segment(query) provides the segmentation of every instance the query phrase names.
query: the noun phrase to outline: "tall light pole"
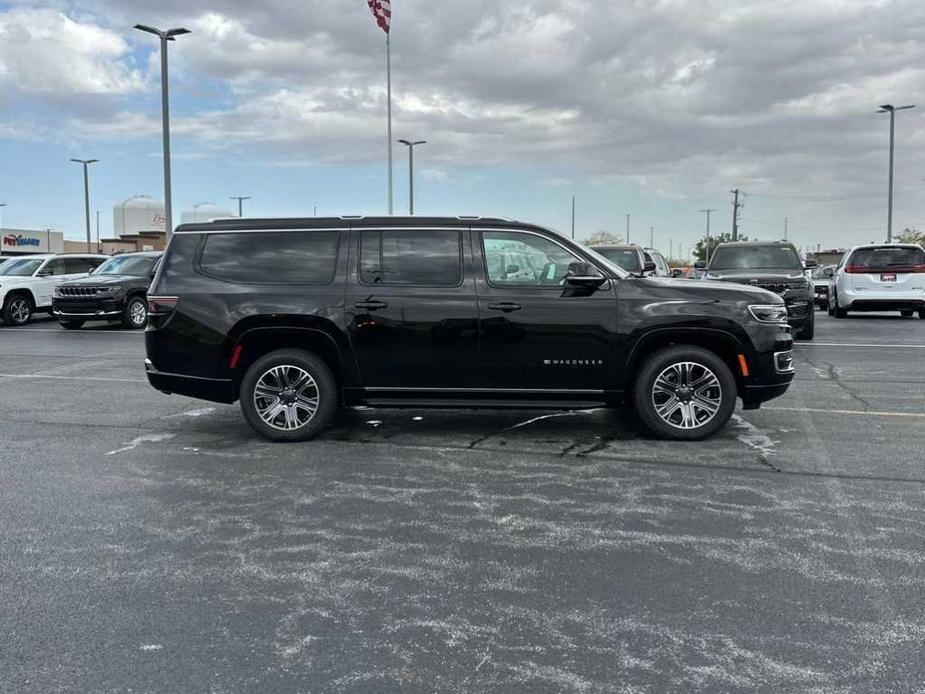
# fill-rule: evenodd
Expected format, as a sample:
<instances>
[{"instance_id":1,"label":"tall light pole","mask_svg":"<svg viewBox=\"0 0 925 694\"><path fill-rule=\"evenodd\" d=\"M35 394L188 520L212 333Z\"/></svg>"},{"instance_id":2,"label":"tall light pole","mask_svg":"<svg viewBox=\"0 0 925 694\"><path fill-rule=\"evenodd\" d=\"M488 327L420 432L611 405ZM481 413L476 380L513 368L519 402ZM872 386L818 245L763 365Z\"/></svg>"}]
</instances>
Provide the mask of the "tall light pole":
<instances>
[{"instance_id":1,"label":"tall light pole","mask_svg":"<svg viewBox=\"0 0 925 694\"><path fill-rule=\"evenodd\" d=\"M98 209L96 212L96 245L97 247L96 252L99 253L101 252L100 239L100 212Z\"/></svg>"},{"instance_id":2,"label":"tall light pole","mask_svg":"<svg viewBox=\"0 0 925 694\"><path fill-rule=\"evenodd\" d=\"M399 139L398 142L407 146L409 153L409 211L410 215L414 216L414 147L420 145L426 144L427 141L423 140L417 141L411 141L403 139Z\"/></svg>"},{"instance_id":3,"label":"tall light pole","mask_svg":"<svg viewBox=\"0 0 925 694\"><path fill-rule=\"evenodd\" d=\"M571 204L571 237L573 241L575 238L575 233L576 211L576 199L575 195L572 195Z\"/></svg>"},{"instance_id":4,"label":"tall light pole","mask_svg":"<svg viewBox=\"0 0 925 694\"><path fill-rule=\"evenodd\" d=\"M629 244L630 242L630 214L626 213L626 243Z\"/></svg>"},{"instance_id":5,"label":"tall light pole","mask_svg":"<svg viewBox=\"0 0 925 694\"><path fill-rule=\"evenodd\" d=\"M172 209L170 157L169 91L168 86L168 59L167 42L175 40L176 36L191 33L187 28L175 28L164 31L146 25L138 24L133 28L156 35L160 40L161 70L163 158L165 199L166 235L166 241L170 239L172 232Z\"/></svg>"},{"instance_id":6,"label":"tall light pole","mask_svg":"<svg viewBox=\"0 0 925 694\"><path fill-rule=\"evenodd\" d=\"M85 200L85 216L86 228L87 250L88 253L92 252L91 247L90 205L89 200L88 166L99 161L95 159L85 160L71 158L71 161L82 164L83 168Z\"/></svg>"},{"instance_id":7,"label":"tall light pole","mask_svg":"<svg viewBox=\"0 0 925 694\"><path fill-rule=\"evenodd\" d=\"M887 243L892 242L893 193L894 181L894 152L895 130L895 112L915 108L915 105L907 105L896 107L890 104L880 105L880 109L877 113L890 113L890 139L889 162L889 182L888 205Z\"/></svg>"},{"instance_id":8,"label":"tall light pole","mask_svg":"<svg viewBox=\"0 0 925 694\"><path fill-rule=\"evenodd\" d=\"M703 209L699 211L706 214L706 238L705 261L709 263L710 257L711 235L711 213L717 211L714 207L709 209Z\"/></svg>"},{"instance_id":9,"label":"tall light pole","mask_svg":"<svg viewBox=\"0 0 925 694\"><path fill-rule=\"evenodd\" d=\"M2 208L3 208L9 205L6 203L0 203L0 229L1 231L3 227L2 222Z\"/></svg>"},{"instance_id":10,"label":"tall light pole","mask_svg":"<svg viewBox=\"0 0 925 694\"><path fill-rule=\"evenodd\" d=\"M249 196L230 196L229 200L230 199L238 201L238 217L241 218L243 217L243 201L251 199Z\"/></svg>"},{"instance_id":11,"label":"tall light pole","mask_svg":"<svg viewBox=\"0 0 925 694\"><path fill-rule=\"evenodd\" d=\"M650 248L654 248L654 226L650 226Z\"/></svg>"}]
</instances>

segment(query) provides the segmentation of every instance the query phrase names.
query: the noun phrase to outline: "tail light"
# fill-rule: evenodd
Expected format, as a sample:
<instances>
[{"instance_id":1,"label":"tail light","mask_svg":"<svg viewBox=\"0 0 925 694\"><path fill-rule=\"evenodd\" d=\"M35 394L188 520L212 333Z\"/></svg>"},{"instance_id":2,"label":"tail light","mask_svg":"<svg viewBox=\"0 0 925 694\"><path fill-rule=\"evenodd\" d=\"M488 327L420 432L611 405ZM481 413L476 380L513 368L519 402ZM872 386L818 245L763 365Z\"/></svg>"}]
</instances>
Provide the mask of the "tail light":
<instances>
[{"instance_id":1,"label":"tail light","mask_svg":"<svg viewBox=\"0 0 925 694\"><path fill-rule=\"evenodd\" d=\"M844 271L849 274L880 273L886 272L913 273L925 273L925 264L909 264L911 265L895 266L880 268L874 268L866 266L856 265L846 265Z\"/></svg>"},{"instance_id":2,"label":"tail light","mask_svg":"<svg viewBox=\"0 0 925 694\"><path fill-rule=\"evenodd\" d=\"M173 312L178 302L178 297L154 296L147 297L149 315L154 316L166 316Z\"/></svg>"},{"instance_id":3,"label":"tail light","mask_svg":"<svg viewBox=\"0 0 925 694\"><path fill-rule=\"evenodd\" d=\"M844 272L848 274L863 274L869 271L866 266L856 265L845 265Z\"/></svg>"}]
</instances>

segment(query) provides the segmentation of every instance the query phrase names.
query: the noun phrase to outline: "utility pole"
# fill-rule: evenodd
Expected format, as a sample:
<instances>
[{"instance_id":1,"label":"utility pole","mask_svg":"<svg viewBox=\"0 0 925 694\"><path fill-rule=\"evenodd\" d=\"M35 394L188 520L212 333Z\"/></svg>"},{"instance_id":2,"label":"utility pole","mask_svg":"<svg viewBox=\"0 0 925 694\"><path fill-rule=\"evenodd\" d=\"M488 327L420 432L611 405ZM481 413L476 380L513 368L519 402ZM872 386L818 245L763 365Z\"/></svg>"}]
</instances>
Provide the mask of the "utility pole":
<instances>
[{"instance_id":1,"label":"utility pole","mask_svg":"<svg viewBox=\"0 0 925 694\"><path fill-rule=\"evenodd\" d=\"M88 169L89 165L98 161L97 159L84 160L71 158L71 162L82 164L83 168L84 187L85 199L85 214L86 232L87 252L91 253L91 237L90 214L89 192L88 173Z\"/></svg>"},{"instance_id":2,"label":"utility pole","mask_svg":"<svg viewBox=\"0 0 925 694\"><path fill-rule=\"evenodd\" d=\"M96 237L97 253L101 252L100 239L100 212L98 209L96 212Z\"/></svg>"},{"instance_id":3,"label":"utility pole","mask_svg":"<svg viewBox=\"0 0 925 694\"><path fill-rule=\"evenodd\" d=\"M650 248L654 248L654 226L650 226Z\"/></svg>"},{"instance_id":4,"label":"utility pole","mask_svg":"<svg viewBox=\"0 0 925 694\"><path fill-rule=\"evenodd\" d=\"M409 153L409 213L412 217L414 214L414 147L428 143L424 140L416 141L401 139L398 142L407 146Z\"/></svg>"},{"instance_id":5,"label":"utility pole","mask_svg":"<svg viewBox=\"0 0 925 694\"><path fill-rule=\"evenodd\" d=\"M887 238L887 243L892 243L893 192L894 180L894 152L895 130L895 112L899 110L906 110L915 108L915 105L908 105L896 107L890 104L880 105L880 109L877 113L890 113L890 138L889 161L889 184Z\"/></svg>"},{"instance_id":6,"label":"utility pole","mask_svg":"<svg viewBox=\"0 0 925 694\"><path fill-rule=\"evenodd\" d=\"M574 194L571 200L571 237L573 241L575 238L575 231L576 209L576 199Z\"/></svg>"},{"instance_id":7,"label":"utility pole","mask_svg":"<svg viewBox=\"0 0 925 694\"><path fill-rule=\"evenodd\" d=\"M241 218L243 217L243 201L251 199L249 196L230 196L229 200L230 199L238 201L238 217Z\"/></svg>"},{"instance_id":8,"label":"utility pole","mask_svg":"<svg viewBox=\"0 0 925 694\"><path fill-rule=\"evenodd\" d=\"M788 237L788 217L785 216L784 221L784 241L787 241Z\"/></svg>"},{"instance_id":9,"label":"utility pole","mask_svg":"<svg viewBox=\"0 0 925 694\"><path fill-rule=\"evenodd\" d=\"M711 216L712 212L717 211L714 207L709 209L702 209L700 211L706 214L706 238L705 257L705 261L709 262L710 258L711 234Z\"/></svg>"},{"instance_id":10,"label":"utility pole","mask_svg":"<svg viewBox=\"0 0 925 694\"><path fill-rule=\"evenodd\" d=\"M134 28L157 36L160 41L161 89L164 185L165 201L165 222L166 240L169 241L173 232L172 219L172 202L171 179L169 99L168 61L168 41L175 41L176 37L191 33L187 28L173 28L165 31L145 25L137 24Z\"/></svg>"},{"instance_id":11,"label":"utility pole","mask_svg":"<svg viewBox=\"0 0 925 694\"><path fill-rule=\"evenodd\" d=\"M673 259L674 254L673 239L668 240L670 244L669 251L669 261Z\"/></svg>"},{"instance_id":12,"label":"utility pole","mask_svg":"<svg viewBox=\"0 0 925 694\"><path fill-rule=\"evenodd\" d=\"M626 214L626 243L629 244L630 242L630 214Z\"/></svg>"},{"instance_id":13,"label":"utility pole","mask_svg":"<svg viewBox=\"0 0 925 694\"><path fill-rule=\"evenodd\" d=\"M730 191L734 196L734 203L733 201L734 209L732 235L732 241L738 241L738 220L739 210L741 206L739 202L739 197L741 192L740 189L735 189Z\"/></svg>"}]
</instances>

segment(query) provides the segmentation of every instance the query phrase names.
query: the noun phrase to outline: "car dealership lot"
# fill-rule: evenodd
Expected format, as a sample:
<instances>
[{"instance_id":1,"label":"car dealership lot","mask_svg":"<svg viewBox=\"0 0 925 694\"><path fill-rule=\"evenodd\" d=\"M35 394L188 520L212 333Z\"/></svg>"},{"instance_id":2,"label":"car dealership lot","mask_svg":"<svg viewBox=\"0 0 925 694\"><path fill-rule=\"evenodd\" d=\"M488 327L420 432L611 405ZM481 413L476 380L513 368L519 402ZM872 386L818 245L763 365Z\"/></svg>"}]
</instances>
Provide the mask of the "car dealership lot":
<instances>
[{"instance_id":1,"label":"car dealership lot","mask_svg":"<svg viewBox=\"0 0 925 694\"><path fill-rule=\"evenodd\" d=\"M0 543L4 641L0 669L10 690L512 691L781 690L911 690L925 682L925 578L920 567L925 556L925 321L870 314L837 321L818 311L815 342L797 342L798 377L788 394L755 412L739 412L725 432L704 444L654 441L626 413L355 410L314 444L278 445L255 438L237 408L164 396L147 386L143 370L143 334L101 327L66 332L48 319L20 329L0 328L0 406L5 422L0 469L4 535Z\"/></svg>"}]
</instances>

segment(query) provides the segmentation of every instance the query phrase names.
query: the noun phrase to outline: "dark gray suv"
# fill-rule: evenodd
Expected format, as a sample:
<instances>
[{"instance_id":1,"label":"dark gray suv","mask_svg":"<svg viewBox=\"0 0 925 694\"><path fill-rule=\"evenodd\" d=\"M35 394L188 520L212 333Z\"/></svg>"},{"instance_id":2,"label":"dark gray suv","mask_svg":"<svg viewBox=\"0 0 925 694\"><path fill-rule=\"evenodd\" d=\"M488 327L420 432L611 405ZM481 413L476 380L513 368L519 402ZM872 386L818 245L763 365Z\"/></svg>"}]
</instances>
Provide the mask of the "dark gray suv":
<instances>
[{"instance_id":1,"label":"dark gray suv","mask_svg":"<svg viewBox=\"0 0 925 694\"><path fill-rule=\"evenodd\" d=\"M815 260L808 260L804 265L795 247L787 242L763 242L750 241L720 244L715 250L708 264L699 260L694 267L705 271L703 279L733 282L772 291L784 299L788 313L788 321L798 339L812 340L814 336L815 296L812 282L805 276L805 270L816 267Z\"/></svg>"}]
</instances>

